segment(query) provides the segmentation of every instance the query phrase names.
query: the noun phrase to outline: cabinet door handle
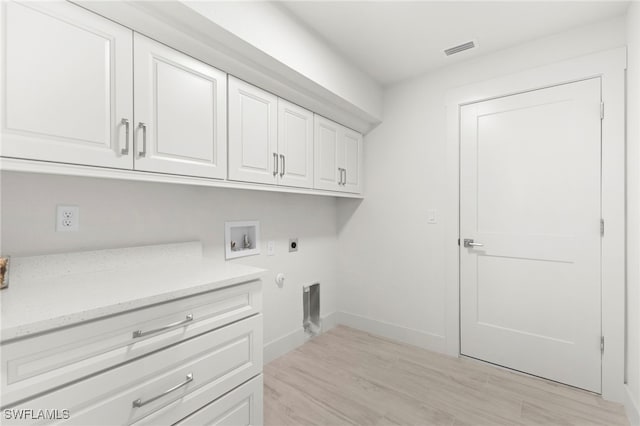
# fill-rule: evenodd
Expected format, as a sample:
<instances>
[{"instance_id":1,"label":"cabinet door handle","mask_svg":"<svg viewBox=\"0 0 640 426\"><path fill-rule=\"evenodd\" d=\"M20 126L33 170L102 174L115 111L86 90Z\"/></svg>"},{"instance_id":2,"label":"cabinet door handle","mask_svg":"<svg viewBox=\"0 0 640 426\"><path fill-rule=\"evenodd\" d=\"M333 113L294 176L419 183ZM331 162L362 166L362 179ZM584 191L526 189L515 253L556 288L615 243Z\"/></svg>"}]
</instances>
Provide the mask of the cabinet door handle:
<instances>
[{"instance_id":1,"label":"cabinet door handle","mask_svg":"<svg viewBox=\"0 0 640 426\"><path fill-rule=\"evenodd\" d=\"M338 184L341 185L345 185L346 183L346 169L342 168L339 168L339 180Z\"/></svg>"},{"instance_id":2,"label":"cabinet door handle","mask_svg":"<svg viewBox=\"0 0 640 426\"><path fill-rule=\"evenodd\" d=\"M129 146L130 126L130 121L126 118L122 118L121 121L121 125L125 125L125 147L121 150L121 154L124 155L128 155L129 151Z\"/></svg>"},{"instance_id":3,"label":"cabinet door handle","mask_svg":"<svg viewBox=\"0 0 640 426\"><path fill-rule=\"evenodd\" d=\"M141 399L137 399L132 402L132 406L135 408L138 408L148 404L164 396L181 388L185 386L193 380L193 373L188 373L184 381L161 393L151 398L144 401Z\"/></svg>"},{"instance_id":4,"label":"cabinet door handle","mask_svg":"<svg viewBox=\"0 0 640 426\"><path fill-rule=\"evenodd\" d=\"M282 164L282 171L280 173L280 177L283 177L285 173L285 156L281 154L280 155L280 156Z\"/></svg>"},{"instance_id":5,"label":"cabinet door handle","mask_svg":"<svg viewBox=\"0 0 640 426\"><path fill-rule=\"evenodd\" d=\"M274 160L274 165L273 176L275 177L278 173L278 155L275 151L273 154Z\"/></svg>"},{"instance_id":6,"label":"cabinet door handle","mask_svg":"<svg viewBox=\"0 0 640 426\"><path fill-rule=\"evenodd\" d=\"M147 131L147 126L144 122L139 122L138 127L138 128L142 129L142 150L138 153L139 157L144 157L146 154Z\"/></svg>"},{"instance_id":7,"label":"cabinet door handle","mask_svg":"<svg viewBox=\"0 0 640 426\"><path fill-rule=\"evenodd\" d=\"M187 323L193 321L193 314L187 314L185 319L183 320L172 323L155 329L147 331L137 330L132 333L132 338L138 338L176 327Z\"/></svg>"},{"instance_id":8,"label":"cabinet door handle","mask_svg":"<svg viewBox=\"0 0 640 426\"><path fill-rule=\"evenodd\" d=\"M342 185L342 168L338 168L339 174L339 180L338 184L341 185Z\"/></svg>"}]
</instances>

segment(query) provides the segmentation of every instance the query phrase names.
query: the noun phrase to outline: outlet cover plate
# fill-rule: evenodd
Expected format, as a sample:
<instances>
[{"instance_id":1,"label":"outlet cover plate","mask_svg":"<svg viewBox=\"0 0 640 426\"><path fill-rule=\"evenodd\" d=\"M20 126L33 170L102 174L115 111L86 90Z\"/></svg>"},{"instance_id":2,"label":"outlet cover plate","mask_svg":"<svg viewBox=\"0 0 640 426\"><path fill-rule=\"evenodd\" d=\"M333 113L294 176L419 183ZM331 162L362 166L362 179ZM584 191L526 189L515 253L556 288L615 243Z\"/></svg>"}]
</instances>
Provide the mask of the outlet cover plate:
<instances>
[{"instance_id":1,"label":"outlet cover plate","mask_svg":"<svg viewBox=\"0 0 640 426\"><path fill-rule=\"evenodd\" d=\"M62 205L58 205L56 215L56 232L74 232L79 230L79 206Z\"/></svg>"}]
</instances>

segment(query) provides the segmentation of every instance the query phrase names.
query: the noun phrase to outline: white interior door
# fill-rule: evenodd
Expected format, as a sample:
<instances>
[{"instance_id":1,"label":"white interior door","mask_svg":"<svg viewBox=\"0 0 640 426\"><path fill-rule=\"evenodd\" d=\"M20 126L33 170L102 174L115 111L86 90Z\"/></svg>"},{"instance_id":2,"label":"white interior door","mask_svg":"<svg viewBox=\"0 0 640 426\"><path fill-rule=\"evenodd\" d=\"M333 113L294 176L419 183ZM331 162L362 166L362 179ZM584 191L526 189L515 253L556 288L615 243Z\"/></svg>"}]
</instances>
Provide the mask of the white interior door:
<instances>
[{"instance_id":1,"label":"white interior door","mask_svg":"<svg viewBox=\"0 0 640 426\"><path fill-rule=\"evenodd\" d=\"M279 161L277 146L277 96L230 76L228 82L228 154L228 177L232 180L271 184L276 184Z\"/></svg>"},{"instance_id":2,"label":"white interior door","mask_svg":"<svg viewBox=\"0 0 640 426\"><path fill-rule=\"evenodd\" d=\"M136 146L135 169L140 170L222 179L226 178L226 73L209 66L184 54L136 33L135 38L135 124Z\"/></svg>"},{"instance_id":3,"label":"white interior door","mask_svg":"<svg viewBox=\"0 0 640 426\"><path fill-rule=\"evenodd\" d=\"M279 183L282 185L309 188L313 188L313 113L296 105L282 99L278 99L278 151L280 156L279 173Z\"/></svg>"},{"instance_id":4,"label":"white interior door","mask_svg":"<svg viewBox=\"0 0 640 426\"><path fill-rule=\"evenodd\" d=\"M125 125L122 120L133 121L132 31L126 28L67 2L12 2L1 2L3 47L1 56L3 102L1 155L11 157L120 168L132 168L133 162Z\"/></svg>"},{"instance_id":5,"label":"white interior door","mask_svg":"<svg viewBox=\"0 0 640 426\"><path fill-rule=\"evenodd\" d=\"M601 286L600 229L601 207L600 193L601 155L600 78L587 80L472 104L461 107L460 251L461 353L476 358L599 393L601 389ZM483 246L464 247L463 239L471 239Z\"/></svg>"}]
</instances>

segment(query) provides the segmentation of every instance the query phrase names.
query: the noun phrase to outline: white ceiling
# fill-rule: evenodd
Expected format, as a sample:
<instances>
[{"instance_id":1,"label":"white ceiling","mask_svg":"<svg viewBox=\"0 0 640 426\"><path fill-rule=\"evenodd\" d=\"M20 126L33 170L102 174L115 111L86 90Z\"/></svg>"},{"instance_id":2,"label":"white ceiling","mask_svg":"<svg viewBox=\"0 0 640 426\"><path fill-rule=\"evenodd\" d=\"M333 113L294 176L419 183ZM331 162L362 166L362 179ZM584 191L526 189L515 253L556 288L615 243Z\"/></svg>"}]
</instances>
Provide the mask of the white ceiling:
<instances>
[{"instance_id":1,"label":"white ceiling","mask_svg":"<svg viewBox=\"0 0 640 426\"><path fill-rule=\"evenodd\" d=\"M442 66L516 45L531 40L560 32L564 30L625 14L628 5L628 1L458 1L290 1L278 2L292 15L312 30L357 67L384 85L396 82ZM444 56L443 49L475 39L480 47L449 57Z\"/></svg>"}]
</instances>

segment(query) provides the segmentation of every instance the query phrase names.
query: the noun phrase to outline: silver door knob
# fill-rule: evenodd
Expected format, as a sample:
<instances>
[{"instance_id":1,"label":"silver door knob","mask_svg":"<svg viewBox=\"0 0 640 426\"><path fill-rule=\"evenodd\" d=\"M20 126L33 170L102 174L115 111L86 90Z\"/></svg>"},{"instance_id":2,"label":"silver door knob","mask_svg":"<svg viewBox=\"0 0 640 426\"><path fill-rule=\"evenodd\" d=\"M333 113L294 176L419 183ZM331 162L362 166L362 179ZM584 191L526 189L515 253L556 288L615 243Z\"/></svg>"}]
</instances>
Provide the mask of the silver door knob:
<instances>
[{"instance_id":1,"label":"silver door knob","mask_svg":"<svg viewBox=\"0 0 640 426\"><path fill-rule=\"evenodd\" d=\"M481 247L484 245L480 243L475 243L473 239L464 239L464 247Z\"/></svg>"}]
</instances>

